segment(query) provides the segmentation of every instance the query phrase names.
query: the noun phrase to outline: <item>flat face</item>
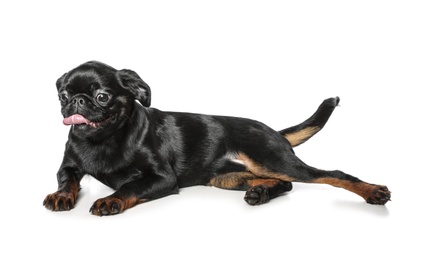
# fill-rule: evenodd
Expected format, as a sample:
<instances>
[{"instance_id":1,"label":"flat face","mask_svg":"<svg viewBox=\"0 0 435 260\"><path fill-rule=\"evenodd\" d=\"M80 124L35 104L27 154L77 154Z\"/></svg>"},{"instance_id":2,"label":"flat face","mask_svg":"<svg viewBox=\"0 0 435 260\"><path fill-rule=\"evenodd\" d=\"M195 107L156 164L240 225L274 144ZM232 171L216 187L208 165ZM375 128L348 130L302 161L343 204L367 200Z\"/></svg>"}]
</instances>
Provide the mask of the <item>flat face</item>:
<instances>
[{"instance_id":1,"label":"flat face","mask_svg":"<svg viewBox=\"0 0 435 260\"><path fill-rule=\"evenodd\" d=\"M66 125L72 125L72 132L76 135L86 137L97 135L105 130L109 131L117 128L127 115L127 105L129 98L128 91L119 85L115 75L116 70L106 65L94 62L84 64L69 72L58 80L57 85L61 107L61 112L64 117L63 123Z\"/></svg>"}]
</instances>

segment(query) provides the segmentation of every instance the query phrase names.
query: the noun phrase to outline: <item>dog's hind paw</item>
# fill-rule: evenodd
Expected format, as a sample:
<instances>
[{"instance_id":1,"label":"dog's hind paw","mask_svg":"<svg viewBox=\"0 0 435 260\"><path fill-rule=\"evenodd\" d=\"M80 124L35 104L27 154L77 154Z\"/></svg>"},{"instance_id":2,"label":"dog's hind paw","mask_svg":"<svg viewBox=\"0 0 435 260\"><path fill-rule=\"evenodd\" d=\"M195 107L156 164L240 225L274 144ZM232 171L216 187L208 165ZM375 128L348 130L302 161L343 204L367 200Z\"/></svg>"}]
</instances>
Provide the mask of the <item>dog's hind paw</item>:
<instances>
[{"instance_id":1,"label":"dog's hind paw","mask_svg":"<svg viewBox=\"0 0 435 260\"><path fill-rule=\"evenodd\" d=\"M386 186L378 185L376 185L370 197L366 199L366 202L370 204L379 205L384 205L389 201L391 200L391 193Z\"/></svg>"},{"instance_id":2,"label":"dog's hind paw","mask_svg":"<svg viewBox=\"0 0 435 260\"><path fill-rule=\"evenodd\" d=\"M260 205L266 203L270 200L269 198L269 194L268 189L266 186L262 185L258 185L253 187L246 192L244 199L248 204L253 205Z\"/></svg>"}]
</instances>

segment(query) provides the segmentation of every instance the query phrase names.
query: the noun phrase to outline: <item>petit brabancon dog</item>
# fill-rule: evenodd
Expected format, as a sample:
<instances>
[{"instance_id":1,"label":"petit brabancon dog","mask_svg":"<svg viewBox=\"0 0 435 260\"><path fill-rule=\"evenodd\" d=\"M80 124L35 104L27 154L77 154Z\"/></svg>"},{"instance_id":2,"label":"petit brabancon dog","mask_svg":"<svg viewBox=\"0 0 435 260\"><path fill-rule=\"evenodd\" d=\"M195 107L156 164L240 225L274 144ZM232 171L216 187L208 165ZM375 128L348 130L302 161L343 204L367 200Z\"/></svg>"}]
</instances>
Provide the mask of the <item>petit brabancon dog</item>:
<instances>
[{"instance_id":1,"label":"petit brabancon dog","mask_svg":"<svg viewBox=\"0 0 435 260\"><path fill-rule=\"evenodd\" d=\"M322 129L339 102L339 97L326 99L312 116L300 124L280 131L276 131L257 121L241 118L161 111L151 107L151 89L133 70L117 70L100 62L92 61L83 64L63 75L56 82L64 124L71 127L62 163L57 174L58 190L46 196L43 205L53 211L72 210L77 200L81 180L87 173L116 191L111 195L97 200L90 209L91 214L100 216L117 214L140 203L177 193L179 188L197 185L209 185L225 189L246 191L244 199L249 205L260 205L292 189L292 182L317 183L328 184L348 190L361 196L367 203L385 205L390 199L390 192L386 186L370 184L340 171L327 171L308 166L295 155L292 148L300 145Z\"/></svg>"}]
</instances>

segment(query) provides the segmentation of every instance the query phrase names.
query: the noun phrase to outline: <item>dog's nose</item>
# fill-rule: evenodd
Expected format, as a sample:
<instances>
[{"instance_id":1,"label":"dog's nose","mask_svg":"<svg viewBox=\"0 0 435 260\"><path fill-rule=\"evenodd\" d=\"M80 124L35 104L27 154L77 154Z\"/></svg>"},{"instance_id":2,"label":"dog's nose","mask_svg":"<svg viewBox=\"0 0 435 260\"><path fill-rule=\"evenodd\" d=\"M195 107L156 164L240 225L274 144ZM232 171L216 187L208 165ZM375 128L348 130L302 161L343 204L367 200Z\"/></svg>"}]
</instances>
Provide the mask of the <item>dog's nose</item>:
<instances>
[{"instance_id":1,"label":"dog's nose","mask_svg":"<svg viewBox=\"0 0 435 260\"><path fill-rule=\"evenodd\" d=\"M72 102L74 105L83 106L85 103L85 99L82 97L77 97L73 98Z\"/></svg>"}]
</instances>

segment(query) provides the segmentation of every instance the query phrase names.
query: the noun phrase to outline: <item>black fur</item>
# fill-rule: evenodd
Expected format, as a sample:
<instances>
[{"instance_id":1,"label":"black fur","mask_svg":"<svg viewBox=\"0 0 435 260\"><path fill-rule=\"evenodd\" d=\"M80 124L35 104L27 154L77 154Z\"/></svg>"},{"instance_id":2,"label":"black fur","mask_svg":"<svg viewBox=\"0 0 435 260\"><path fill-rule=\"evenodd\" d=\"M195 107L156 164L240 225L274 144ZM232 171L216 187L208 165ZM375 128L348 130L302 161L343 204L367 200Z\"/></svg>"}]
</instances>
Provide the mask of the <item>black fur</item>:
<instances>
[{"instance_id":1,"label":"black fur","mask_svg":"<svg viewBox=\"0 0 435 260\"><path fill-rule=\"evenodd\" d=\"M77 197L80 181L87 173L115 190L114 194L96 201L90 211L96 215L107 215L119 213L139 203L177 193L179 188L197 185L213 185L221 188L247 190L245 200L250 204L255 205L264 203L284 192L291 190L291 181L314 182L328 183L351 190L374 204L385 204L390 197L388 189L376 200L375 195L365 196L366 186L359 191L348 189L346 182L366 184L358 179L338 171L323 171L307 166L294 155L291 143L296 139L295 144L303 143L322 128L338 103L339 98L332 98L324 101L314 115L302 124L278 132L257 121L241 118L161 111L150 107L151 91L148 85L132 70L117 70L102 63L93 61L81 65L62 76L56 83L62 107L61 113L66 118L76 115L80 115L87 119L86 123L72 124L63 161L57 175L59 185L58 191L45 197L44 204L47 208L55 211L73 209ZM339 180L339 185L332 180Z\"/></svg>"}]
</instances>

